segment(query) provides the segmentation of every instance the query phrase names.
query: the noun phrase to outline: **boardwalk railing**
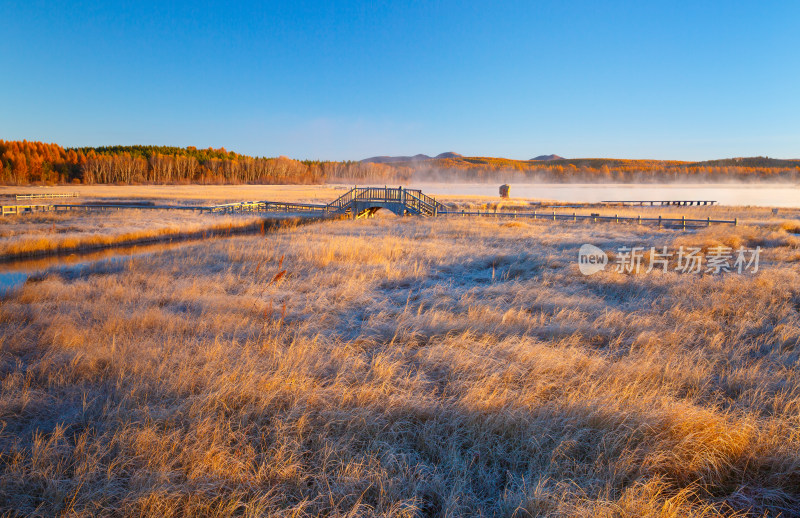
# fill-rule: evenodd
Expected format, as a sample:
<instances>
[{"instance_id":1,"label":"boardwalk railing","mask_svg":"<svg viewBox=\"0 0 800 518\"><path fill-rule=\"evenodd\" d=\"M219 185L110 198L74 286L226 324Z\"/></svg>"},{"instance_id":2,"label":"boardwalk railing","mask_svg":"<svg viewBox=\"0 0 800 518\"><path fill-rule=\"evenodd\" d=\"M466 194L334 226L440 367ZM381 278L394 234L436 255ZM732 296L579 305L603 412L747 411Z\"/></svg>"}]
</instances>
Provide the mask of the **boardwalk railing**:
<instances>
[{"instance_id":1,"label":"boardwalk railing","mask_svg":"<svg viewBox=\"0 0 800 518\"><path fill-rule=\"evenodd\" d=\"M473 216L517 218L551 221L569 221L612 222L617 223L624 222L642 224L655 224L659 227L670 227L691 228L709 226L713 224L725 224L738 225L738 218L731 220L720 220L708 218L704 219L677 218L647 217L626 217L594 214L586 215L550 212L503 212L481 211L445 211L438 214L454 216Z\"/></svg>"},{"instance_id":2,"label":"boardwalk railing","mask_svg":"<svg viewBox=\"0 0 800 518\"><path fill-rule=\"evenodd\" d=\"M630 205L643 206L647 205L652 206L673 206L714 205L718 202L714 200L609 200L605 200L600 203L626 206Z\"/></svg>"},{"instance_id":3,"label":"boardwalk railing","mask_svg":"<svg viewBox=\"0 0 800 518\"><path fill-rule=\"evenodd\" d=\"M16 215L37 212L46 212L55 210L53 205L11 205L9 206L4 206L0 207L0 213L2 216L11 215Z\"/></svg>"},{"instance_id":4,"label":"boardwalk railing","mask_svg":"<svg viewBox=\"0 0 800 518\"><path fill-rule=\"evenodd\" d=\"M153 204L109 203L61 204L33 206L23 205L5 206L2 210L2 214L14 214L39 210L70 211L103 211L127 209L154 210L176 210L218 213L242 213L247 212L270 213L294 213L330 216L349 214L357 215L357 212L370 208L386 207L404 213L424 215L435 215L445 207L430 196L423 194L420 190L384 187L355 187L329 204L318 204L266 201L248 201L208 206Z\"/></svg>"},{"instance_id":5,"label":"boardwalk railing","mask_svg":"<svg viewBox=\"0 0 800 518\"><path fill-rule=\"evenodd\" d=\"M205 212L220 213L262 212L283 213L325 213L325 205L284 202L252 201L218 205L207 207L198 207L198 209Z\"/></svg>"},{"instance_id":6,"label":"boardwalk railing","mask_svg":"<svg viewBox=\"0 0 800 518\"><path fill-rule=\"evenodd\" d=\"M26 194L19 194L15 195L15 200L32 199L46 199L61 198L80 197L79 193L75 192L73 193L48 193Z\"/></svg>"},{"instance_id":7,"label":"boardwalk railing","mask_svg":"<svg viewBox=\"0 0 800 518\"><path fill-rule=\"evenodd\" d=\"M109 204L67 204L2 206L1 215L22 214L43 211L102 211L128 209L197 211L215 213L242 213L246 212L296 214L307 216L330 217L341 216L349 214L354 217L371 214L380 208L385 208L401 215L408 214L427 216L482 216L556 221L625 222L641 224L653 224L666 227L692 228L717 224L738 224L738 219L728 220L649 217L625 217L595 214L585 215L551 212L536 212L459 211L449 209L432 197L425 195L422 190L386 187L354 187L328 204L317 204L265 201L248 201L210 206Z\"/></svg>"}]
</instances>

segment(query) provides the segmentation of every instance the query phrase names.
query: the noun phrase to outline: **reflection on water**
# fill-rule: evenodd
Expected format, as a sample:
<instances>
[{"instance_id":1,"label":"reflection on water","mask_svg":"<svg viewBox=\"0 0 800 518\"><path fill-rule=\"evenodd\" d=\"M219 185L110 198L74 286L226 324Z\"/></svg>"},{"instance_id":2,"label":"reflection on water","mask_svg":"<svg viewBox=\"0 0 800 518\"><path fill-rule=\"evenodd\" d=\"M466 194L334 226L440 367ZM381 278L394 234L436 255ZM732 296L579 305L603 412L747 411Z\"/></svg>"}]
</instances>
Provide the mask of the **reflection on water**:
<instances>
[{"instance_id":1,"label":"reflection on water","mask_svg":"<svg viewBox=\"0 0 800 518\"><path fill-rule=\"evenodd\" d=\"M31 274L27 272L0 272L0 295L4 294L13 289L15 289L23 285Z\"/></svg>"},{"instance_id":2,"label":"reflection on water","mask_svg":"<svg viewBox=\"0 0 800 518\"><path fill-rule=\"evenodd\" d=\"M117 246L95 250L30 258L25 258L9 261L0 261L0 297L20 287L33 276L40 276L50 272L57 272L63 274L82 275L84 270L90 271L103 264L123 265L135 257L168 251L176 248L219 239L227 239L237 236L261 233L263 236L268 229L278 228L286 224L305 224L317 222L320 218L299 218L294 216L273 215L256 224L233 229L209 230L186 236L175 236L165 241Z\"/></svg>"},{"instance_id":3,"label":"reflection on water","mask_svg":"<svg viewBox=\"0 0 800 518\"><path fill-rule=\"evenodd\" d=\"M713 200L722 205L739 206L800 207L800 186L792 184L652 184L648 185L634 184L511 184L511 197L551 200L566 202L585 202L592 203L610 200ZM499 184L475 183L470 184L428 183L412 183L411 188L420 189L428 195L465 195L498 197Z\"/></svg>"},{"instance_id":4,"label":"reflection on water","mask_svg":"<svg viewBox=\"0 0 800 518\"><path fill-rule=\"evenodd\" d=\"M132 258L145 255L149 255L212 239L221 239L222 237L204 239L180 240L117 247L91 251L73 253L66 255L53 255L34 258L27 258L4 262L0 262L0 295L4 295L22 286L32 276L41 275L47 272L72 273L78 273L82 270L104 264L124 264Z\"/></svg>"}]
</instances>

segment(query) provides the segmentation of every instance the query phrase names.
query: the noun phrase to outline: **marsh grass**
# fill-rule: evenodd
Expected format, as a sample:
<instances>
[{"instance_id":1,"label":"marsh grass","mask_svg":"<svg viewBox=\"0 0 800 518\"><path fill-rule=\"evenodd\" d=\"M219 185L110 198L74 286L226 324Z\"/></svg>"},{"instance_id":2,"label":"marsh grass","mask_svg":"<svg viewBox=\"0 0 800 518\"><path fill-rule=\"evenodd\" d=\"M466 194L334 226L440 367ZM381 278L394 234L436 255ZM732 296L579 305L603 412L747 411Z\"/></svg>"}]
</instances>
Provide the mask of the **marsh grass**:
<instances>
[{"instance_id":1,"label":"marsh grass","mask_svg":"<svg viewBox=\"0 0 800 518\"><path fill-rule=\"evenodd\" d=\"M182 236L197 236L244 229L257 226L264 220L260 216L243 214L225 215L193 213L170 211L127 209L119 212L76 214L41 213L6 217L0 224L0 260L54 253L77 251L117 245L126 245Z\"/></svg>"},{"instance_id":2,"label":"marsh grass","mask_svg":"<svg viewBox=\"0 0 800 518\"><path fill-rule=\"evenodd\" d=\"M29 514L184 516L360 516L636 516L797 515L800 508L800 278L797 236L782 228L716 227L688 233L625 225L601 226L468 218L402 219L330 222L191 246L142 258L123 270L100 267L76 279L53 274L27 286L0 304L0 501L5 511ZM585 278L577 272L576 249L587 241L608 250L624 244L709 246L719 242L763 245L761 272L754 275L619 274L612 269Z\"/></svg>"}]
</instances>

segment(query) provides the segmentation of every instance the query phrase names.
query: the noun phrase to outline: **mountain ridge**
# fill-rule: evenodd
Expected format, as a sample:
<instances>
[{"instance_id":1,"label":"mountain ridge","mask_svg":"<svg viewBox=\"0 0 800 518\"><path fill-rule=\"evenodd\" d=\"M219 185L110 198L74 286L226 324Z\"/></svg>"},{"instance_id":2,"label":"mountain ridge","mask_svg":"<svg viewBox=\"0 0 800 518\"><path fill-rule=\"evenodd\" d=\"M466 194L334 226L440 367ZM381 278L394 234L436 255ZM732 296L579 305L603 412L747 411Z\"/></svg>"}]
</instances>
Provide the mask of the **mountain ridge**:
<instances>
[{"instance_id":1,"label":"mountain ridge","mask_svg":"<svg viewBox=\"0 0 800 518\"><path fill-rule=\"evenodd\" d=\"M412 162L427 160L454 158L462 158L464 155L451 151L441 153L433 157L423 154L418 154L411 156L376 156L360 160L361 163L381 163Z\"/></svg>"},{"instance_id":2,"label":"mountain ridge","mask_svg":"<svg viewBox=\"0 0 800 518\"><path fill-rule=\"evenodd\" d=\"M558 155L542 155L526 160L521 160L498 157L465 156L454 152L446 152L433 157L423 154L419 154L412 156L380 156L363 159L359 163L378 163L400 165L411 165L423 162L428 162L432 165L442 165L459 163L464 164L470 164L474 166L489 165L497 166L518 164L523 165L532 162L541 162L549 166L563 166L590 167L597 168L606 165L610 167L625 165L629 166L637 164L646 167L676 165L692 166L771 167L800 167L800 158L790 159L780 159L761 156L724 158L700 161L677 160L639 159L607 158L593 157L567 159Z\"/></svg>"}]
</instances>

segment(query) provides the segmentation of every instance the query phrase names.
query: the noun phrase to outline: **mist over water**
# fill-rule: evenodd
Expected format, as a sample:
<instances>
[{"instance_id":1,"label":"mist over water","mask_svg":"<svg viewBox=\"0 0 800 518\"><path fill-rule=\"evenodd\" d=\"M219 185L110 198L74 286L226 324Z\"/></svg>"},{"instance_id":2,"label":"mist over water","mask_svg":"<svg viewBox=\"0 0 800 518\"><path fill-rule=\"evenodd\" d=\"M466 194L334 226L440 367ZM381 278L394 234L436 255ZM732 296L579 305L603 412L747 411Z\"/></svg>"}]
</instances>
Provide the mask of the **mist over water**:
<instances>
[{"instance_id":1,"label":"mist over water","mask_svg":"<svg viewBox=\"0 0 800 518\"><path fill-rule=\"evenodd\" d=\"M790 184L756 184L750 183L732 184L601 184L511 183L510 194L512 198L525 198L573 202L591 203L605 201L662 200L706 200L717 201L720 205L741 206L800 207L800 185ZM412 182L407 187L418 189L429 195L454 195L499 197L499 185L503 182L491 183L460 183Z\"/></svg>"}]
</instances>

